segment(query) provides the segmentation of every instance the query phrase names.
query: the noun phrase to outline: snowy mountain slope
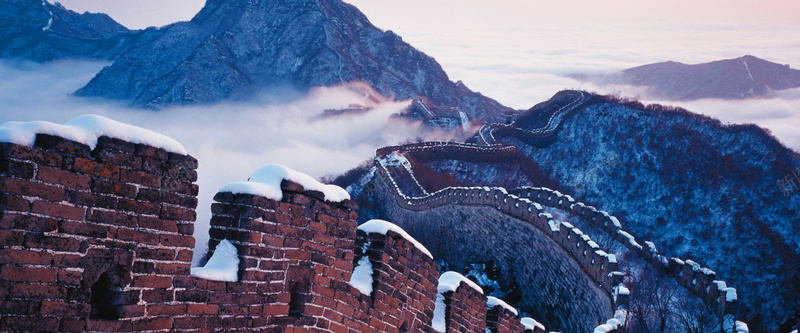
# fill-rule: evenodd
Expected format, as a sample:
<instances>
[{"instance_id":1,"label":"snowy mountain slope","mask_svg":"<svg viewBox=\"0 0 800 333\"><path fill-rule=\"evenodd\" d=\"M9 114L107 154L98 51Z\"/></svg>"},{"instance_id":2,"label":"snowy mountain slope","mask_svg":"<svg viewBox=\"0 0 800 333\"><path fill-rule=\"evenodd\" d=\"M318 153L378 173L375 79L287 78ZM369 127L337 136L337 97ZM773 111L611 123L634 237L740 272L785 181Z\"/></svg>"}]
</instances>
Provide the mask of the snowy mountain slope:
<instances>
[{"instance_id":1,"label":"snowy mountain slope","mask_svg":"<svg viewBox=\"0 0 800 333\"><path fill-rule=\"evenodd\" d=\"M164 28L163 36L122 56L116 63L101 72L76 94L133 100L134 105L155 108L176 104L191 104L243 98L261 88L287 85L303 89L319 86L328 86L363 80L381 94L399 99L422 98L431 106L457 107L464 111L469 119L498 121L509 108L449 80L446 74L434 59L415 49L391 31L384 32L373 26L364 15L354 7L339 1L287 0L257 2L240 0L232 1L211 0L190 22L181 22Z\"/></svg>"},{"instance_id":2,"label":"snowy mountain slope","mask_svg":"<svg viewBox=\"0 0 800 333\"><path fill-rule=\"evenodd\" d=\"M604 102L596 101L565 120L554 143L544 148L535 148L513 138L499 138L501 142L511 143L542 166L543 171L561 184L564 189L582 201L593 203L619 217L634 234L653 241L668 254L688 258L715 268L721 276L729 276L732 284L740 288L742 317L752 326L773 332L800 308L800 192L778 184L787 177L793 178L800 163L800 155L782 145L763 130L753 125L726 126L712 119L676 109L652 107L648 109L636 103L622 103L609 99Z\"/></svg>"},{"instance_id":3,"label":"snowy mountain slope","mask_svg":"<svg viewBox=\"0 0 800 333\"><path fill-rule=\"evenodd\" d=\"M121 25L105 14L84 13L80 14L68 10L59 4L54 5L42 0L1 0L0 5L0 58L20 58L37 61L47 61L65 58L86 58L112 60L130 49L146 43L162 34L157 29L138 30L130 30Z\"/></svg>"}]
</instances>

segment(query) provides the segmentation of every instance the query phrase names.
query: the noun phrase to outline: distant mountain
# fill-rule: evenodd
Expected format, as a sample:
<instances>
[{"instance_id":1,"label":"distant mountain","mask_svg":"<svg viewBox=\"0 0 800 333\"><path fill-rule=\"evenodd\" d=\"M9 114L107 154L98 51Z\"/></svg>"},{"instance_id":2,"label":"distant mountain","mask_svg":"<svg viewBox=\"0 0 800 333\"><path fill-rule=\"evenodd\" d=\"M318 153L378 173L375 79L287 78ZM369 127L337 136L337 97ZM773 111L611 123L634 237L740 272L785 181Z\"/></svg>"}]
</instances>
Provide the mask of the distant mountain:
<instances>
[{"instance_id":1,"label":"distant mountain","mask_svg":"<svg viewBox=\"0 0 800 333\"><path fill-rule=\"evenodd\" d=\"M130 30L115 21L106 14L78 13L67 9L58 3L54 4L41 0L1 0L0 5L0 58L19 58L37 61L47 61L68 58L84 58L112 60L134 47L160 36L161 32L153 28L145 30Z\"/></svg>"},{"instance_id":2,"label":"distant mountain","mask_svg":"<svg viewBox=\"0 0 800 333\"><path fill-rule=\"evenodd\" d=\"M767 95L772 91L800 87L800 70L791 69L788 65L777 64L752 56L748 55L739 58L723 60L700 64L691 65L670 61L646 65L628 69L616 74L602 77L585 77L590 80L602 83L610 83L625 84L650 87L652 97L674 100L690 100L706 98L740 99Z\"/></svg>"},{"instance_id":3,"label":"distant mountain","mask_svg":"<svg viewBox=\"0 0 800 333\"><path fill-rule=\"evenodd\" d=\"M279 0L273 1L209 0L204 8L189 22L178 23L162 28L163 34L151 42L124 55L111 66L104 69L88 84L78 91L78 95L133 100L133 105L150 108L161 108L169 105L205 103L244 98L263 87L289 86L305 89L317 86L329 86L362 80L382 94L400 99L420 98L432 110L448 110L448 117L457 117L460 110L471 120L499 121L510 109L493 100L451 81L436 61L403 41L401 37L390 31L383 32L377 28L356 8L339 0Z\"/></svg>"}]
</instances>

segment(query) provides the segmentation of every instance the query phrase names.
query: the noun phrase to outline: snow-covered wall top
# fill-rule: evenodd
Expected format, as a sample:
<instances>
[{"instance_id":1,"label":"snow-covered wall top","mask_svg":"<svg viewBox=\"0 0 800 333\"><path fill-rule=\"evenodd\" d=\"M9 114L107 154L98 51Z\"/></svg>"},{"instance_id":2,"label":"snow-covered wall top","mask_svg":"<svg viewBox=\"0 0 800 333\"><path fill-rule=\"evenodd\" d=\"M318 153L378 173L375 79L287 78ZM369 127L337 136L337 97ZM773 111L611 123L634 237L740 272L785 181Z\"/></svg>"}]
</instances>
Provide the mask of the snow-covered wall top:
<instances>
[{"instance_id":1,"label":"snow-covered wall top","mask_svg":"<svg viewBox=\"0 0 800 333\"><path fill-rule=\"evenodd\" d=\"M139 127L123 123L100 116L91 114L76 117L64 124L59 124L43 121L19 122L8 122L0 125L0 142L7 142L27 146L34 146L37 134L45 134L60 137L87 145L92 149L96 148L98 139L104 136L138 144L142 144L163 149L168 152L187 155L185 148L175 140L164 135Z\"/></svg>"},{"instance_id":2,"label":"snow-covered wall top","mask_svg":"<svg viewBox=\"0 0 800 333\"><path fill-rule=\"evenodd\" d=\"M426 248L407 233L401 228L394 224L387 221L377 219L373 219L362 224L358 227L358 230L361 230L367 233L376 233L386 235L390 231L394 232L398 234L416 246L420 251L428 256L433 260L433 257L427 248Z\"/></svg>"},{"instance_id":3,"label":"snow-covered wall top","mask_svg":"<svg viewBox=\"0 0 800 333\"><path fill-rule=\"evenodd\" d=\"M219 192L230 192L236 194L252 194L262 196L274 200L280 200L283 195L281 188L281 184L285 179L296 183L302 186L306 191L317 191L323 193L325 201L336 202L340 202L351 199L349 195L343 188L333 185L323 184L311 177L307 175L278 164L270 164L255 170L247 182L236 182L227 184L221 187Z\"/></svg>"}]
</instances>

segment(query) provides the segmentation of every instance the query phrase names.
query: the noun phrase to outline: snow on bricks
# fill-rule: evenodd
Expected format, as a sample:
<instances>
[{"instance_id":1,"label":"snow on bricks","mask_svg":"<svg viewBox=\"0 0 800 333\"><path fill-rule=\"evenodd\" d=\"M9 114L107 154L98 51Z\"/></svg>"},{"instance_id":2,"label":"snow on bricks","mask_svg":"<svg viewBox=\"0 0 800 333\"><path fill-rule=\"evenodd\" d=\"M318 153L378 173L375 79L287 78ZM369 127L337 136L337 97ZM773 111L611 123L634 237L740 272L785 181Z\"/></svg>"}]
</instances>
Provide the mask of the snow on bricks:
<instances>
[{"instance_id":1,"label":"snow on bricks","mask_svg":"<svg viewBox=\"0 0 800 333\"><path fill-rule=\"evenodd\" d=\"M33 126L34 140L0 143L0 331L202 332L219 331L431 332L439 277L437 265L423 247L395 226L376 230L357 230L353 201L318 190L315 184L302 184L284 179L279 181L280 196L271 198L249 193L219 192L213 205L208 258L223 258L209 260L214 271L207 277L229 281L217 281L191 275L195 211L197 203L197 160L168 146L152 147L164 142L140 140L147 132L111 126L104 136L93 130L110 124L99 119L100 124L76 126L82 130L65 129L47 124ZM449 302L452 331L471 332L496 327L492 332L522 332L518 317L503 306L487 310L487 298L466 288L458 288ZM372 268L372 292L363 294L349 284L355 264L366 257Z\"/></svg>"}]
</instances>

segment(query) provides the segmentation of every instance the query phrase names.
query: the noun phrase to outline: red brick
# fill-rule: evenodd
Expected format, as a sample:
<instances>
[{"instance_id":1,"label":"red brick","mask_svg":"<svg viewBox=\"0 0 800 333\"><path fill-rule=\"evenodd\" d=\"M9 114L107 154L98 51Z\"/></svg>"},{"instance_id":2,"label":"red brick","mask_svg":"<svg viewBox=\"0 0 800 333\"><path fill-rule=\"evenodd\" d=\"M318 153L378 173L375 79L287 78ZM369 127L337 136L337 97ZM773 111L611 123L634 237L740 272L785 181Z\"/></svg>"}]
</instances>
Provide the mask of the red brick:
<instances>
[{"instance_id":1,"label":"red brick","mask_svg":"<svg viewBox=\"0 0 800 333\"><path fill-rule=\"evenodd\" d=\"M176 291L175 296L175 300L179 302L206 303L208 301L209 295L208 291L198 290L194 290L189 289L183 290Z\"/></svg>"},{"instance_id":2,"label":"red brick","mask_svg":"<svg viewBox=\"0 0 800 333\"><path fill-rule=\"evenodd\" d=\"M60 321L61 322L59 330L61 332L83 332L86 328L86 319L69 318L65 318Z\"/></svg>"},{"instance_id":3,"label":"red brick","mask_svg":"<svg viewBox=\"0 0 800 333\"><path fill-rule=\"evenodd\" d=\"M80 156L88 156L91 151L90 147L85 144L81 143L57 136L39 133L41 134L36 134L34 145L36 147L42 148L48 151L53 151Z\"/></svg>"},{"instance_id":4,"label":"red brick","mask_svg":"<svg viewBox=\"0 0 800 333\"><path fill-rule=\"evenodd\" d=\"M91 187L92 191L98 193L102 193L111 194L127 198L136 198L137 188L133 185L123 183L119 182L100 179L94 179Z\"/></svg>"},{"instance_id":5,"label":"red brick","mask_svg":"<svg viewBox=\"0 0 800 333\"><path fill-rule=\"evenodd\" d=\"M185 262L191 262L193 258L193 250L179 250L177 255L176 257L176 261Z\"/></svg>"},{"instance_id":6,"label":"red brick","mask_svg":"<svg viewBox=\"0 0 800 333\"><path fill-rule=\"evenodd\" d=\"M36 197L55 202L59 202L66 199L66 193L64 188L57 187L45 184L28 181L19 179L2 177L0 180L0 192L6 192L12 194L21 196Z\"/></svg>"},{"instance_id":7,"label":"red brick","mask_svg":"<svg viewBox=\"0 0 800 333\"><path fill-rule=\"evenodd\" d=\"M177 304L173 305L169 304L156 304L152 305L147 305L147 316L158 316L165 315L172 316L183 315L187 313L187 304Z\"/></svg>"},{"instance_id":8,"label":"red brick","mask_svg":"<svg viewBox=\"0 0 800 333\"><path fill-rule=\"evenodd\" d=\"M177 221L160 219L160 218L141 216L139 219L138 225L143 228L153 229L161 231L173 232L173 233L178 231L178 226Z\"/></svg>"},{"instance_id":9,"label":"red brick","mask_svg":"<svg viewBox=\"0 0 800 333\"><path fill-rule=\"evenodd\" d=\"M82 279L82 274L78 271L74 271L58 270L58 280L62 285L73 286L80 286Z\"/></svg>"},{"instance_id":10,"label":"red brick","mask_svg":"<svg viewBox=\"0 0 800 333\"><path fill-rule=\"evenodd\" d=\"M42 315L54 315L62 318L65 317L86 317L90 314L91 307L89 304L81 303L71 303L52 301L43 301L39 313Z\"/></svg>"},{"instance_id":11,"label":"red brick","mask_svg":"<svg viewBox=\"0 0 800 333\"><path fill-rule=\"evenodd\" d=\"M81 265L83 261L83 257L79 256L80 255L58 253L54 255L53 265L56 267L70 268L71 267L82 267Z\"/></svg>"},{"instance_id":12,"label":"red brick","mask_svg":"<svg viewBox=\"0 0 800 333\"><path fill-rule=\"evenodd\" d=\"M106 150L102 150L98 153L94 153L96 161L103 163L110 164L138 169L141 168L143 160L141 157L129 154L117 152Z\"/></svg>"},{"instance_id":13,"label":"red brick","mask_svg":"<svg viewBox=\"0 0 800 333\"><path fill-rule=\"evenodd\" d=\"M0 162L0 175L26 179L30 179L34 177L35 165L32 163L20 161L16 161L3 158Z\"/></svg>"},{"instance_id":14,"label":"red brick","mask_svg":"<svg viewBox=\"0 0 800 333\"><path fill-rule=\"evenodd\" d=\"M0 264L22 264L45 265L49 265L53 259L53 255L47 252L26 250L10 249L0 249Z\"/></svg>"},{"instance_id":15,"label":"red brick","mask_svg":"<svg viewBox=\"0 0 800 333\"><path fill-rule=\"evenodd\" d=\"M28 200L20 196L11 195L4 193L0 193L0 209L7 211L28 212L30 204Z\"/></svg>"},{"instance_id":16,"label":"red brick","mask_svg":"<svg viewBox=\"0 0 800 333\"><path fill-rule=\"evenodd\" d=\"M142 300L149 303L153 303L172 302L174 299L174 290L155 289L150 290L142 290Z\"/></svg>"},{"instance_id":17,"label":"red brick","mask_svg":"<svg viewBox=\"0 0 800 333\"><path fill-rule=\"evenodd\" d=\"M86 209L81 207L70 206L39 200L41 201L34 201L31 206L31 212L34 213L54 217L81 221L85 219L86 213Z\"/></svg>"},{"instance_id":18,"label":"red brick","mask_svg":"<svg viewBox=\"0 0 800 333\"><path fill-rule=\"evenodd\" d=\"M129 215L122 213L111 211L96 210L94 209L88 214L89 220L94 221L98 223L105 224L109 224L130 227L136 227L138 224L137 217L133 215Z\"/></svg>"},{"instance_id":19,"label":"red brick","mask_svg":"<svg viewBox=\"0 0 800 333\"><path fill-rule=\"evenodd\" d=\"M9 294L11 297L22 298L43 299L41 298L56 299L62 299L67 297L67 289L61 286L43 285L34 284L14 283L9 289Z\"/></svg>"},{"instance_id":20,"label":"red brick","mask_svg":"<svg viewBox=\"0 0 800 333\"><path fill-rule=\"evenodd\" d=\"M0 278L7 281L26 282L55 282L56 276L56 270L49 268L23 267L4 265L0 270Z\"/></svg>"},{"instance_id":21,"label":"red brick","mask_svg":"<svg viewBox=\"0 0 800 333\"><path fill-rule=\"evenodd\" d=\"M218 314L219 310L219 305L205 304L188 304L188 313L191 314L210 315L214 315Z\"/></svg>"},{"instance_id":22,"label":"red brick","mask_svg":"<svg viewBox=\"0 0 800 333\"><path fill-rule=\"evenodd\" d=\"M263 315L270 316L272 316L285 315L289 313L289 308L288 304L265 304L263 308Z\"/></svg>"},{"instance_id":23,"label":"red brick","mask_svg":"<svg viewBox=\"0 0 800 333\"><path fill-rule=\"evenodd\" d=\"M173 247L177 248L180 247L185 247L194 248L195 244L195 239L191 236L176 235L164 234L160 234L160 244L164 246Z\"/></svg>"},{"instance_id":24,"label":"red brick","mask_svg":"<svg viewBox=\"0 0 800 333\"><path fill-rule=\"evenodd\" d=\"M194 224L192 223L180 223L182 224L177 224L177 232L182 235L188 235L190 236L194 234Z\"/></svg>"},{"instance_id":25,"label":"red brick","mask_svg":"<svg viewBox=\"0 0 800 333\"><path fill-rule=\"evenodd\" d=\"M193 330L206 329L206 317L183 317L181 318L175 318L173 324L173 329L195 329ZM199 332L195 331L193 332Z\"/></svg>"},{"instance_id":26,"label":"red brick","mask_svg":"<svg viewBox=\"0 0 800 333\"><path fill-rule=\"evenodd\" d=\"M187 182L182 182L168 179L164 179L162 183L162 189L171 192L186 195L193 196L197 196L198 194L199 187L195 184Z\"/></svg>"},{"instance_id":27,"label":"red brick","mask_svg":"<svg viewBox=\"0 0 800 333\"><path fill-rule=\"evenodd\" d=\"M189 263L158 263L155 267L155 274L172 275L189 275L191 267Z\"/></svg>"},{"instance_id":28,"label":"red brick","mask_svg":"<svg viewBox=\"0 0 800 333\"><path fill-rule=\"evenodd\" d=\"M52 184L56 184L75 189L86 190L90 188L91 184L91 176L83 175L68 171L44 166L39 166L36 178L42 182Z\"/></svg>"},{"instance_id":29,"label":"red brick","mask_svg":"<svg viewBox=\"0 0 800 333\"><path fill-rule=\"evenodd\" d=\"M147 288L169 288L173 287L172 278L167 276L134 276L132 284L132 287Z\"/></svg>"},{"instance_id":30,"label":"red brick","mask_svg":"<svg viewBox=\"0 0 800 333\"><path fill-rule=\"evenodd\" d=\"M73 190L74 191L68 191L68 202L79 206L94 207L110 209L117 209L119 199L109 195Z\"/></svg>"},{"instance_id":31,"label":"red brick","mask_svg":"<svg viewBox=\"0 0 800 333\"><path fill-rule=\"evenodd\" d=\"M135 230L123 228L118 228L116 238L120 240L127 241L134 241L138 243L150 245L157 245L158 243L159 236L151 232Z\"/></svg>"},{"instance_id":32,"label":"red brick","mask_svg":"<svg viewBox=\"0 0 800 333\"><path fill-rule=\"evenodd\" d=\"M86 158L77 158L73 161L71 170L96 176L105 178L118 180L120 176L120 171L119 167L112 165L100 163L91 160Z\"/></svg>"},{"instance_id":33,"label":"red brick","mask_svg":"<svg viewBox=\"0 0 800 333\"><path fill-rule=\"evenodd\" d=\"M58 318L33 316L29 317L4 317L0 322L0 330L5 331L32 331L36 332L47 331L57 331L59 327L59 323Z\"/></svg>"},{"instance_id":34,"label":"red brick","mask_svg":"<svg viewBox=\"0 0 800 333\"><path fill-rule=\"evenodd\" d=\"M156 203L120 198L118 201L117 209L121 211L132 212L137 214L152 215L159 215L161 209L161 205Z\"/></svg>"},{"instance_id":35,"label":"red brick","mask_svg":"<svg viewBox=\"0 0 800 333\"><path fill-rule=\"evenodd\" d=\"M40 148L24 146L11 143L0 143L0 156L5 157L9 157L20 160L32 161L40 165L57 166L61 165L62 157L60 154L40 149Z\"/></svg>"},{"instance_id":36,"label":"red brick","mask_svg":"<svg viewBox=\"0 0 800 333\"><path fill-rule=\"evenodd\" d=\"M54 235L53 236L47 235L27 233L23 245L30 248L36 248L47 249L56 251L71 252L77 252L81 249L82 243L80 240Z\"/></svg>"},{"instance_id":37,"label":"red brick","mask_svg":"<svg viewBox=\"0 0 800 333\"><path fill-rule=\"evenodd\" d=\"M127 306L122 306L118 309L120 318L137 318L145 316L145 305L125 305Z\"/></svg>"},{"instance_id":38,"label":"red brick","mask_svg":"<svg viewBox=\"0 0 800 333\"><path fill-rule=\"evenodd\" d=\"M140 185L147 187L156 188L160 188L162 181L162 177L160 176L148 173L138 170L122 169L120 175L120 181L126 183L130 183Z\"/></svg>"},{"instance_id":39,"label":"red brick","mask_svg":"<svg viewBox=\"0 0 800 333\"><path fill-rule=\"evenodd\" d=\"M160 217L164 219L174 220L191 221L195 221L196 217L196 212L192 209L188 209L180 207L166 206L162 206Z\"/></svg>"},{"instance_id":40,"label":"red brick","mask_svg":"<svg viewBox=\"0 0 800 333\"><path fill-rule=\"evenodd\" d=\"M60 223L59 228L59 232L65 234L77 235L90 237L95 238L105 238L109 236L109 227L107 226L82 222L65 221Z\"/></svg>"},{"instance_id":41,"label":"red brick","mask_svg":"<svg viewBox=\"0 0 800 333\"><path fill-rule=\"evenodd\" d=\"M133 330L131 321L110 320L100 319L88 319L86 323L86 331L111 332L129 332Z\"/></svg>"},{"instance_id":42,"label":"red brick","mask_svg":"<svg viewBox=\"0 0 800 333\"><path fill-rule=\"evenodd\" d=\"M311 230L316 232L323 233L323 234L327 231L327 227L325 224L317 222L312 222L314 221L310 222L309 227Z\"/></svg>"}]
</instances>

